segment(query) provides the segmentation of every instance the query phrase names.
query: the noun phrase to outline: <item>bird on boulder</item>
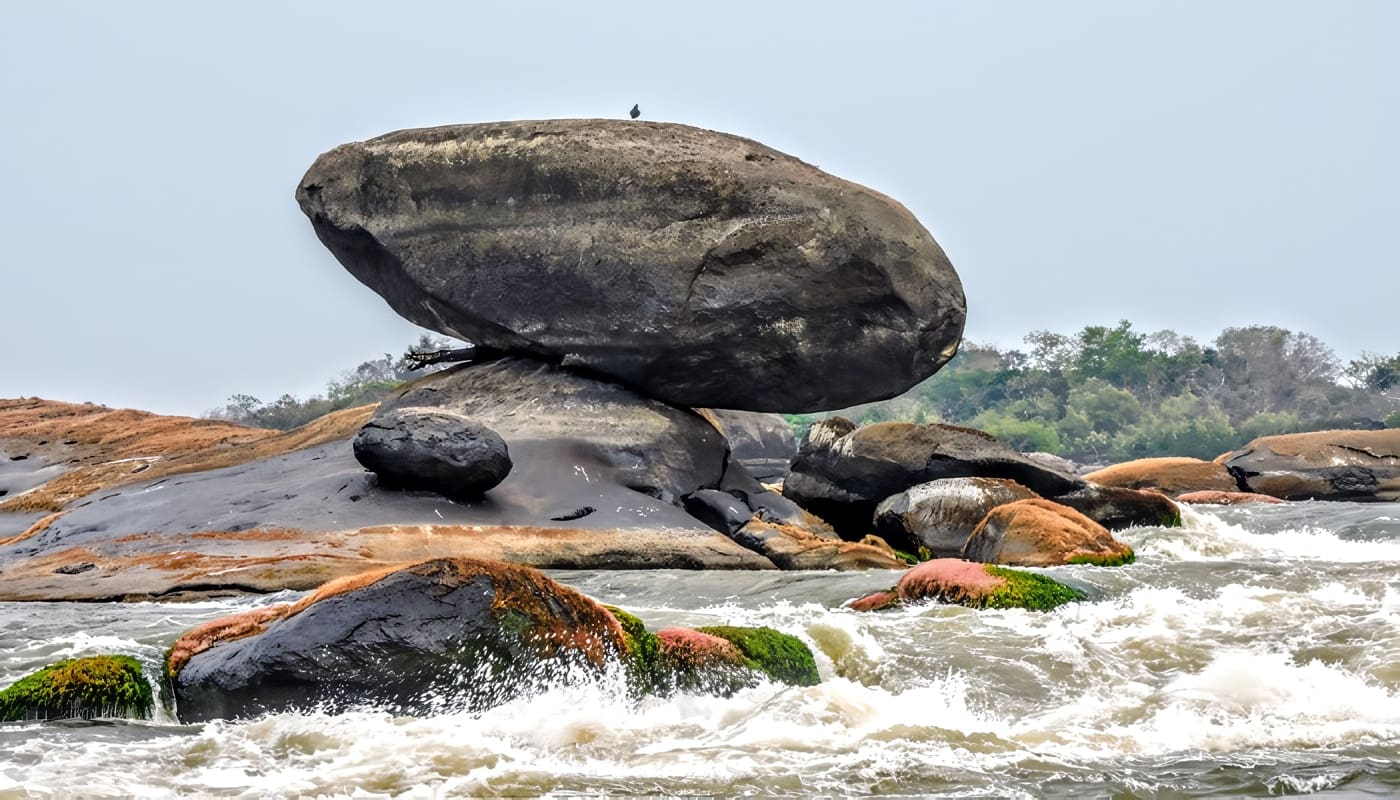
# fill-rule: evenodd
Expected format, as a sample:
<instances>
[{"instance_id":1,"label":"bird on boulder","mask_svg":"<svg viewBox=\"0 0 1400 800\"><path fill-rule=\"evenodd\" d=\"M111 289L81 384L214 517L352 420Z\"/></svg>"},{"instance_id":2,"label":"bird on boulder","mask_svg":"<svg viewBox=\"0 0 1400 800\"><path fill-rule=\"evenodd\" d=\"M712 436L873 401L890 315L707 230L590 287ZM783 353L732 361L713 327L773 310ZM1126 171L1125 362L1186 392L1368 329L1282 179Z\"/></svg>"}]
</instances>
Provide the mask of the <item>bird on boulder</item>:
<instances>
[{"instance_id":1,"label":"bird on boulder","mask_svg":"<svg viewBox=\"0 0 1400 800\"><path fill-rule=\"evenodd\" d=\"M630 119L636 119L640 116L640 112L638 104L634 104L632 108L629 113Z\"/></svg>"}]
</instances>

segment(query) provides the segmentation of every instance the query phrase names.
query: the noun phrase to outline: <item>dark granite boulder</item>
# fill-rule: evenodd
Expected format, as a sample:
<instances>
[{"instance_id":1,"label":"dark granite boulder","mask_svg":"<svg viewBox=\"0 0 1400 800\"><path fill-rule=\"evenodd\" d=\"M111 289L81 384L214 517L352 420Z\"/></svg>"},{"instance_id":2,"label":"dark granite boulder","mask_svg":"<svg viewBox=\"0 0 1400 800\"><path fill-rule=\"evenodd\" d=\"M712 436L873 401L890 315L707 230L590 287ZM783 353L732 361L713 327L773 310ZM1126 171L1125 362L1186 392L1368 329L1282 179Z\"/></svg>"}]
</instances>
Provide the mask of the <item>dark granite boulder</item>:
<instances>
[{"instance_id":1,"label":"dark granite boulder","mask_svg":"<svg viewBox=\"0 0 1400 800\"><path fill-rule=\"evenodd\" d=\"M1013 480L1043 497L1065 494L1085 487L1083 480L1044 466L1024 456L988 434L976 430L941 424L920 425L901 422L878 423L860 427L838 416L812 424L804 438L782 494L832 524L844 538L858 539L871 531L875 509L885 499L918 484L953 477L985 477Z\"/></svg>"},{"instance_id":2,"label":"dark granite boulder","mask_svg":"<svg viewBox=\"0 0 1400 800\"><path fill-rule=\"evenodd\" d=\"M1287 500L1308 500L1391 501L1400 500L1400 429L1378 430L1340 430L1267 436L1256 439L1239 450L1216 459L1249 491Z\"/></svg>"},{"instance_id":3,"label":"dark granite boulder","mask_svg":"<svg viewBox=\"0 0 1400 800\"><path fill-rule=\"evenodd\" d=\"M757 480L764 482L780 481L787 475L791 463L797 452L797 443L790 425L781 415L717 409L703 411L731 445L731 460L743 465Z\"/></svg>"},{"instance_id":4,"label":"dark granite boulder","mask_svg":"<svg viewBox=\"0 0 1400 800\"><path fill-rule=\"evenodd\" d=\"M426 489L451 497L476 497L493 488L506 478L512 465L506 444L497 433L479 422L453 413L432 409L396 408L373 417L359 432L353 442L353 452L360 463L379 476L381 485L392 488Z\"/></svg>"},{"instance_id":5,"label":"dark granite boulder","mask_svg":"<svg viewBox=\"0 0 1400 800\"><path fill-rule=\"evenodd\" d=\"M297 199L321 240L354 276L382 296L400 315L425 327L496 350L581 366L676 405L795 412L838 408L895 396L933 373L958 350L966 306L960 281L937 243L908 211L889 198L745 138L675 124L597 120L552 120L464 125L401 131L338 147L318 157L298 186Z\"/></svg>"},{"instance_id":6,"label":"dark granite boulder","mask_svg":"<svg viewBox=\"0 0 1400 800\"><path fill-rule=\"evenodd\" d=\"M334 581L296 604L263 608L210 622L185 634L168 653L166 666L181 721L192 722L314 707L332 710L369 706L401 713L425 713L440 705L451 708L484 708L545 687L579 669L598 671L617 661L626 648L620 625L600 604L528 567L460 558L435 560Z\"/></svg>"}]
</instances>

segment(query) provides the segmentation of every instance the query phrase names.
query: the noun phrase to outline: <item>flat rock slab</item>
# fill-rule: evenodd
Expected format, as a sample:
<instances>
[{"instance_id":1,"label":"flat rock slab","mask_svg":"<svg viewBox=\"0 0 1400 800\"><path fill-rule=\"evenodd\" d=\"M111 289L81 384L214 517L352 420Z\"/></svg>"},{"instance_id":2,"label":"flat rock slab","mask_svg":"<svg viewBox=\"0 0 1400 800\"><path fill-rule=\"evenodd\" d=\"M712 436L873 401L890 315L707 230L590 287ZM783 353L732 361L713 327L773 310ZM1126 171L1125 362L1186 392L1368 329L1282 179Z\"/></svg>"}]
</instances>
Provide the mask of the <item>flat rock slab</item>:
<instances>
[{"instance_id":1,"label":"flat rock slab","mask_svg":"<svg viewBox=\"0 0 1400 800\"><path fill-rule=\"evenodd\" d=\"M82 500L42 531L0 547L0 599L89 599L311 588L329 579L381 564L441 556L465 555L557 568L650 568L654 567L772 569L772 562L747 550L671 505L612 483L608 466L583 460L568 442L525 442L511 448L517 466L502 484L477 503L454 502L433 493L384 490L354 459L347 439L232 467L128 485ZM94 567L67 575L53 570L90 564Z\"/></svg>"},{"instance_id":2,"label":"flat rock slab","mask_svg":"<svg viewBox=\"0 0 1400 800\"><path fill-rule=\"evenodd\" d=\"M751 140L677 124L604 120L551 120L460 125L401 131L335 148L316 159L297 189L297 200L322 241L352 274L415 324L494 349L582 366L675 405L794 412L834 409L895 396L932 374L956 352L966 314L961 281L931 235L896 201Z\"/></svg>"}]
</instances>

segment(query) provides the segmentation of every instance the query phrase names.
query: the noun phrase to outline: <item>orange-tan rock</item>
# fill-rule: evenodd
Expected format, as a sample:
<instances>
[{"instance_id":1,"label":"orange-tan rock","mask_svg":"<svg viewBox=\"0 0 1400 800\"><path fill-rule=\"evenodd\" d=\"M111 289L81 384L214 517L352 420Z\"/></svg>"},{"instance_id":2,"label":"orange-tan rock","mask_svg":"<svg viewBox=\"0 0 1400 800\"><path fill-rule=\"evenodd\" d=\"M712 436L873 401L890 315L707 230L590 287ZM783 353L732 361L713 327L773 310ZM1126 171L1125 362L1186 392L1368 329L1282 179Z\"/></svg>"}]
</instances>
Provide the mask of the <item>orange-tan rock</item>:
<instances>
[{"instance_id":1,"label":"orange-tan rock","mask_svg":"<svg viewBox=\"0 0 1400 800\"><path fill-rule=\"evenodd\" d=\"M1158 489L1174 496L1182 493L1207 490L1226 492L1239 491L1239 485L1223 464L1187 457L1162 457L1141 459L1114 465L1085 475L1085 479L1101 485L1133 489Z\"/></svg>"},{"instance_id":2,"label":"orange-tan rock","mask_svg":"<svg viewBox=\"0 0 1400 800\"><path fill-rule=\"evenodd\" d=\"M1078 563L1110 566L1132 562L1134 555L1130 547L1114 538L1107 529L1075 510L1044 499L1027 499L994 508L972 533L964 550L964 557L970 560L995 564L1042 567Z\"/></svg>"},{"instance_id":3,"label":"orange-tan rock","mask_svg":"<svg viewBox=\"0 0 1400 800\"><path fill-rule=\"evenodd\" d=\"M1219 491L1199 491L1181 494L1176 498L1179 503L1196 504L1231 505L1258 503L1267 504L1280 504L1286 502L1272 496L1255 493Z\"/></svg>"}]
</instances>

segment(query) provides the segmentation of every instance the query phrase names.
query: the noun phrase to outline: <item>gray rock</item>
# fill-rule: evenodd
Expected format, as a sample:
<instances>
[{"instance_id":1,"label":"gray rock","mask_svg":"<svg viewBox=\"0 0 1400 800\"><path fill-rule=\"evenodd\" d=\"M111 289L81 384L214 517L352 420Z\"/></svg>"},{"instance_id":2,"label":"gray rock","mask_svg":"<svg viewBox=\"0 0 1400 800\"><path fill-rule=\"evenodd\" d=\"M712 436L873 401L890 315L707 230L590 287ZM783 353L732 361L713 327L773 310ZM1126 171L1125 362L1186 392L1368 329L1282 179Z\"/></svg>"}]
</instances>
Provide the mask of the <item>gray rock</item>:
<instances>
[{"instance_id":1,"label":"gray rock","mask_svg":"<svg viewBox=\"0 0 1400 800\"><path fill-rule=\"evenodd\" d=\"M916 485L881 502L875 511L875 532L897 549L916 554L922 546L932 558L960 557L970 534L994 507L1019 500L1038 496L1014 481L993 478L965 477L943 479Z\"/></svg>"},{"instance_id":2,"label":"gray rock","mask_svg":"<svg viewBox=\"0 0 1400 800\"><path fill-rule=\"evenodd\" d=\"M595 480L608 480L671 503L699 489L717 488L724 474L727 446L721 434L699 414L641 396L622 386L530 359L508 358L498 361L460 366L440 372L416 383L380 406L369 424L374 425L404 409L445 411L490 427L514 449L519 443L553 441L567 444L573 452L578 469Z\"/></svg>"},{"instance_id":3,"label":"gray rock","mask_svg":"<svg viewBox=\"0 0 1400 800\"><path fill-rule=\"evenodd\" d=\"M397 408L376 416L363 427L353 441L353 452L360 463L379 477L381 485L391 488L427 489L449 497L476 497L495 487L505 479L512 465L507 445L496 432L474 420L439 410L406 408Z\"/></svg>"},{"instance_id":4,"label":"gray rock","mask_svg":"<svg viewBox=\"0 0 1400 800\"><path fill-rule=\"evenodd\" d=\"M697 491L683 498L683 505L688 513L718 531L731 536L746 524L753 516L753 511L740 499L726 492L715 489Z\"/></svg>"},{"instance_id":5,"label":"gray rock","mask_svg":"<svg viewBox=\"0 0 1400 800\"><path fill-rule=\"evenodd\" d=\"M781 481L787 474L791 463L797 452L797 443L791 427L782 415L718 409L707 412L731 446L731 459L743 465L751 475L763 482Z\"/></svg>"},{"instance_id":6,"label":"gray rock","mask_svg":"<svg viewBox=\"0 0 1400 800\"><path fill-rule=\"evenodd\" d=\"M845 539L858 539L871 531L875 509L881 501L916 485L944 478L985 477L1012 480L1044 497L1056 497L1085 487L1082 479L1042 466L982 431L941 424L920 425L900 422L879 423L860 427L842 417L833 417L813 424L804 438L782 494L833 525Z\"/></svg>"},{"instance_id":7,"label":"gray rock","mask_svg":"<svg viewBox=\"0 0 1400 800\"><path fill-rule=\"evenodd\" d=\"M333 149L317 159L298 186L297 199L321 240L353 275L382 296L398 313L421 326L492 348L585 367L676 405L795 412L840 408L897 395L930 375L956 353L966 312L960 281L937 243L908 211L889 198L750 140L675 124L597 120L554 120L464 125L402 131Z\"/></svg>"}]
</instances>

